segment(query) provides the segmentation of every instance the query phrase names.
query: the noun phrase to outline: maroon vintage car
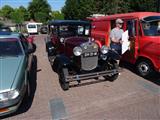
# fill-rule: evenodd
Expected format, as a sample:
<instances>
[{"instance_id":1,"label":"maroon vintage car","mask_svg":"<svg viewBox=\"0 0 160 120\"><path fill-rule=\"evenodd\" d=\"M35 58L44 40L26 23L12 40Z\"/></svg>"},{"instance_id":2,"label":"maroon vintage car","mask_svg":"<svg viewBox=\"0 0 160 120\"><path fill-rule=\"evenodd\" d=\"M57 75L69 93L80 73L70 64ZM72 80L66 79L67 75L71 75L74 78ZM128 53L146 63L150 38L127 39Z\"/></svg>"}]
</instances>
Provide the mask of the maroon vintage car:
<instances>
[{"instance_id":1,"label":"maroon vintage car","mask_svg":"<svg viewBox=\"0 0 160 120\"><path fill-rule=\"evenodd\" d=\"M118 66L116 60L117 59L119 59L119 55L115 52L111 50L107 47L106 46L102 46L102 48L99 48L98 44L90 37L90 33L91 27L90 23L86 21L66 20L53 20L55 21L50 21L48 25L49 31L48 36L46 40L46 50L48 54L48 57L54 71L58 73L59 77L59 81L61 86L63 90L68 90L69 88L69 82L77 81L79 84L81 80L86 80L96 78L96 79L101 76L102 76L107 80L113 81L113 80L117 79L118 75Z\"/></svg>"}]
</instances>

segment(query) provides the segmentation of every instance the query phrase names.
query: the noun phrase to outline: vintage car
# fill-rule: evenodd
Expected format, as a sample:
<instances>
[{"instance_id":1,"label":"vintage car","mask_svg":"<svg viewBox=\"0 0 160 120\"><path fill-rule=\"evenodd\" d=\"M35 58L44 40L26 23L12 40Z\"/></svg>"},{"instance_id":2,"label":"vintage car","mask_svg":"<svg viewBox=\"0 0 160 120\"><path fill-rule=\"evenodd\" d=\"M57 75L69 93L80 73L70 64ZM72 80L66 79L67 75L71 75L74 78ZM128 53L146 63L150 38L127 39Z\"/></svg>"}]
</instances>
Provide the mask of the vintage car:
<instances>
[{"instance_id":1,"label":"vintage car","mask_svg":"<svg viewBox=\"0 0 160 120\"><path fill-rule=\"evenodd\" d=\"M2 116L10 114L16 111L20 105L24 97L25 97L26 100L28 96L29 98L30 92L30 84L29 80L30 74L30 70L32 65L33 57L32 53L34 52L36 48L34 44L32 47L32 43L29 43L27 39L21 34L20 33L4 32L0 32L0 116Z\"/></svg>"},{"instance_id":2,"label":"vintage car","mask_svg":"<svg viewBox=\"0 0 160 120\"><path fill-rule=\"evenodd\" d=\"M68 90L69 88L69 82L77 81L79 84L81 80L86 80L94 78L96 78L96 79L101 76L108 80L113 80L117 79L118 75L118 66L116 60L120 58L120 57L116 52L111 50L107 47L105 45L100 48L99 47L97 43L90 37L90 33L91 27L90 23L86 21L66 20L53 20L55 21L50 21L48 25L49 31L49 35L46 39L46 50L48 54L49 60L51 63L53 70L58 73L59 77L59 81L61 86L63 90Z\"/></svg>"}]
</instances>

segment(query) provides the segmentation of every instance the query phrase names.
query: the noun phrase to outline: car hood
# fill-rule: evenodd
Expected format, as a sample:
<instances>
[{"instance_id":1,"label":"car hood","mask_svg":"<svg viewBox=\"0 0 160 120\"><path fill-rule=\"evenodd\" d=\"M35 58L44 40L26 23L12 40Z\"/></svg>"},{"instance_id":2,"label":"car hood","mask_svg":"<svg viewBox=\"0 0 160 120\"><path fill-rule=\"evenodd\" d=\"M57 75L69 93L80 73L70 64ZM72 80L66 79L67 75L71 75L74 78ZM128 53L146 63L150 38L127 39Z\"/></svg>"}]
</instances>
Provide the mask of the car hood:
<instances>
[{"instance_id":1,"label":"car hood","mask_svg":"<svg viewBox=\"0 0 160 120\"><path fill-rule=\"evenodd\" d=\"M72 46L76 46L80 45L80 44L88 41L88 37L69 37L71 38L67 38L65 42L65 44L71 45Z\"/></svg>"},{"instance_id":2,"label":"car hood","mask_svg":"<svg viewBox=\"0 0 160 120\"><path fill-rule=\"evenodd\" d=\"M13 83L15 79L17 73L22 63L22 60L25 58L22 56L19 56L15 57L0 57L0 92L10 89L11 89Z\"/></svg>"}]
</instances>

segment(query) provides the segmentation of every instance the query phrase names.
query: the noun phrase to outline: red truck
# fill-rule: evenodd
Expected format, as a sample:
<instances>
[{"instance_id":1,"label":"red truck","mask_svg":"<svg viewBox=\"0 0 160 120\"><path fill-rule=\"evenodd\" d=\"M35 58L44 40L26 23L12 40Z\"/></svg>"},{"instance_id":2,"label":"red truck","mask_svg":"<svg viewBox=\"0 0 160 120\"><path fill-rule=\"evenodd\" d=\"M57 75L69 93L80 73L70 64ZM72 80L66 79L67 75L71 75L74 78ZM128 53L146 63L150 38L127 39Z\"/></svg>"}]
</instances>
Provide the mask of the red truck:
<instances>
[{"instance_id":1,"label":"red truck","mask_svg":"<svg viewBox=\"0 0 160 120\"><path fill-rule=\"evenodd\" d=\"M92 30L91 34L94 39L96 40L100 47L101 46L105 44L105 45L109 46L110 41L110 37L109 37L111 29L115 27L115 21L118 17L124 21L123 28L124 31L128 30L129 34L130 48L124 55L123 53L122 60L123 60L136 65L136 69L139 74L143 77L147 77L151 75L153 75L154 71L156 71L160 72L160 13L152 12L135 12L133 13L118 14L106 16L94 18L90 18L88 19L92 21Z\"/></svg>"}]
</instances>

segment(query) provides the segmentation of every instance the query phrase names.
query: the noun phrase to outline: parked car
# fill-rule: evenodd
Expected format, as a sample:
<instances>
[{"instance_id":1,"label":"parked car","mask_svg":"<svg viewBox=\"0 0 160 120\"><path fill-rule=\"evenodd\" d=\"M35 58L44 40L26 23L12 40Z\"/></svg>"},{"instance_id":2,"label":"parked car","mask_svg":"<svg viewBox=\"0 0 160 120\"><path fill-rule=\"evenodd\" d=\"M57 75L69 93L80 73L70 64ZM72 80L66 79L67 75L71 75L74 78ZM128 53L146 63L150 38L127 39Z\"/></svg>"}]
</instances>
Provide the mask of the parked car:
<instances>
[{"instance_id":1,"label":"parked car","mask_svg":"<svg viewBox=\"0 0 160 120\"><path fill-rule=\"evenodd\" d=\"M36 45L30 46L34 43L29 43L25 37L21 34L19 33L5 32L1 32L0 35L0 116L2 116L7 115L16 111L20 105L24 97L25 97L26 100L30 95L30 84L29 80L30 74L30 70L32 65L33 59L33 54L31 53L35 52L36 47L34 46Z\"/></svg>"},{"instance_id":2,"label":"parked car","mask_svg":"<svg viewBox=\"0 0 160 120\"><path fill-rule=\"evenodd\" d=\"M0 32L11 32L11 31L10 27L6 26L1 26L0 28Z\"/></svg>"},{"instance_id":3,"label":"parked car","mask_svg":"<svg viewBox=\"0 0 160 120\"><path fill-rule=\"evenodd\" d=\"M42 26L40 29L41 34L47 34L48 29L47 26Z\"/></svg>"},{"instance_id":4,"label":"parked car","mask_svg":"<svg viewBox=\"0 0 160 120\"><path fill-rule=\"evenodd\" d=\"M137 72L138 72L140 76L144 77L148 77L153 76L154 71L160 72L160 13L152 12L137 12L133 13L130 13L120 14L105 16L106 17L89 18L92 22L92 37L96 39L101 47L103 44L108 46L110 42L109 35L112 28L115 27L115 21L118 17L124 21L123 27L124 31L128 30L129 34L130 48L122 57L122 60L128 62L132 64L135 64Z\"/></svg>"},{"instance_id":5,"label":"parked car","mask_svg":"<svg viewBox=\"0 0 160 120\"><path fill-rule=\"evenodd\" d=\"M54 71L58 73L59 77L59 81L61 86L63 90L68 90L69 88L69 83L75 81L79 83L83 80L86 80L94 78L98 78L99 76L103 76L105 79L113 81L113 80L117 79L118 75L118 66L116 60L119 59L119 55L115 52L111 50L107 47L105 45L100 48L99 48L97 43L90 37L90 23L86 21L66 20L57 20L49 22L48 27L49 25L49 35L50 35L46 40L46 49L50 61Z\"/></svg>"},{"instance_id":6,"label":"parked car","mask_svg":"<svg viewBox=\"0 0 160 120\"><path fill-rule=\"evenodd\" d=\"M42 23L30 22L32 23L28 23L26 26L28 34L39 34L41 25L42 25Z\"/></svg>"}]
</instances>

